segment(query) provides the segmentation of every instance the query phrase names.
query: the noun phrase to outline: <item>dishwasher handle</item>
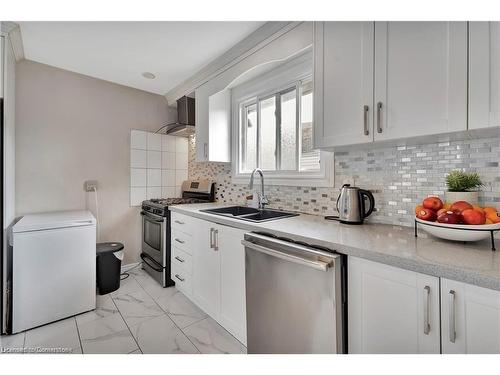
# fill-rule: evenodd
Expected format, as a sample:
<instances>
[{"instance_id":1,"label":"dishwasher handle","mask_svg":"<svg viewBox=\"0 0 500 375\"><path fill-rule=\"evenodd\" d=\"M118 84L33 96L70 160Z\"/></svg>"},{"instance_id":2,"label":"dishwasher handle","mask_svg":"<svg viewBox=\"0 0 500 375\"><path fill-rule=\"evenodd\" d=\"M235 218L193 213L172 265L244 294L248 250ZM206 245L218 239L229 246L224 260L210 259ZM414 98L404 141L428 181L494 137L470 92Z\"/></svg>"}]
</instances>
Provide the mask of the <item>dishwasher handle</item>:
<instances>
[{"instance_id":1,"label":"dishwasher handle","mask_svg":"<svg viewBox=\"0 0 500 375\"><path fill-rule=\"evenodd\" d=\"M246 240L242 240L242 244L247 248L269 255L278 258L298 264L302 265L322 271L326 272L333 265L333 260L328 261L316 260L307 259L300 256L291 254L284 252L268 248L254 243Z\"/></svg>"}]
</instances>

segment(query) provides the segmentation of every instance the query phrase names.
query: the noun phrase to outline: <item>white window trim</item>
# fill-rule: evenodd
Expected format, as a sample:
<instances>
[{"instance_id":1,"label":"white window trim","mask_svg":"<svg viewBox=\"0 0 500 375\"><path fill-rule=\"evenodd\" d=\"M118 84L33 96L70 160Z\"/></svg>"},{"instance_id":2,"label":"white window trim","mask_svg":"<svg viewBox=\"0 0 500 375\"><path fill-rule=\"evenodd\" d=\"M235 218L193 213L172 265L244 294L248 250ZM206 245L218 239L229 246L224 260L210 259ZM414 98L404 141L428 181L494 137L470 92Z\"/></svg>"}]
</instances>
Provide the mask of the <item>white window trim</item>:
<instances>
[{"instance_id":1,"label":"white window trim","mask_svg":"<svg viewBox=\"0 0 500 375\"><path fill-rule=\"evenodd\" d=\"M261 76L244 83L232 89L231 101L232 111L232 182L236 184L245 184L249 182L251 172L239 172L240 154L240 131L241 107L257 100L291 87L302 80L312 79L312 57L310 51ZM332 187L334 180L334 154L330 152L320 150L320 169L316 171L264 171L266 184L270 185L295 186Z\"/></svg>"}]
</instances>

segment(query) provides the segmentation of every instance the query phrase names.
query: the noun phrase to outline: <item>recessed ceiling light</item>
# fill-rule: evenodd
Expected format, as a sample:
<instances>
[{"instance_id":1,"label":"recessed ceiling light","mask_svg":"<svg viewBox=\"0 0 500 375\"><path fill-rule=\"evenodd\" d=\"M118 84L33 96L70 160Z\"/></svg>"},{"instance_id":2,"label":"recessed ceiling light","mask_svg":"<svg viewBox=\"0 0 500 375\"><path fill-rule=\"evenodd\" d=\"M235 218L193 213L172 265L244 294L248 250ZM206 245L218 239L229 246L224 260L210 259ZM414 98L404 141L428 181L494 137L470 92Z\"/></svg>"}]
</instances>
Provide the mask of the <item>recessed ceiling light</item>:
<instances>
[{"instance_id":1,"label":"recessed ceiling light","mask_svg":"<svg viewBox=\"0 0 500 375\"><path fill-rule=\"evenodd\" d=\"M156 77L153 73L149 72L146 72L142 73L142 76L147 79L155 79Z\"/></svg>"}]
</instances>

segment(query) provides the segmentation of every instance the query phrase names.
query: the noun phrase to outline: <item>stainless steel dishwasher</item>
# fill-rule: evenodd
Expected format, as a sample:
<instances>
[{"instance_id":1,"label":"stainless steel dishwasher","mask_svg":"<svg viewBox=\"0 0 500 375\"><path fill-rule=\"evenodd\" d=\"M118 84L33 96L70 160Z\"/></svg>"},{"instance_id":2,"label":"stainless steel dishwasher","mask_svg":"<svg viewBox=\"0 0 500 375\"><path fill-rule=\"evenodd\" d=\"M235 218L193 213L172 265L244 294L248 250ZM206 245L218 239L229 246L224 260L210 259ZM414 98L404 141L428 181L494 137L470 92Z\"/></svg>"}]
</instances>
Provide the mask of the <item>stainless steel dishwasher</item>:
<instances>
[{"instance_id":1,"label":"stainless steel dishwasher","mask_svg":"<svg viewBox=\"0 0 500 375\"><path fill-rule=\"evenodd\" d=\"M280 353L284 354L301 353L346 353L345 327L347 307L346 303L345 256L303 244L262 234L246 233L242 242L245 247L246 279L247 341L247 353Z\"/></svg>"}]
</instances>

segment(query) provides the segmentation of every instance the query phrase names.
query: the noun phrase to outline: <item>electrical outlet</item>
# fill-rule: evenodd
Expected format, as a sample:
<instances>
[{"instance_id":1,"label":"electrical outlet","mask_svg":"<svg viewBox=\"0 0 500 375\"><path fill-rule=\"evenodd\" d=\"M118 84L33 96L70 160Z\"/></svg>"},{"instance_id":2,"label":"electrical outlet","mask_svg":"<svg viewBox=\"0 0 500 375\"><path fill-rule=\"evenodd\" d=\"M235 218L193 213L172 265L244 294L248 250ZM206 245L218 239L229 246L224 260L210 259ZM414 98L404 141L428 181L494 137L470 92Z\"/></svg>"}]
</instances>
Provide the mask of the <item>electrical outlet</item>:
<instances>
[{"instance_id":1,"label":"electrical outlet","mask_svg":"<svg viewBox=\"0 0 500 375\"><path fill-rule=\"evenodd\" d=\"M97 180L88 180L84 182L84 191L88 192L92 192L97 190L98 184Z\"/></svg>"}]
</instances>

